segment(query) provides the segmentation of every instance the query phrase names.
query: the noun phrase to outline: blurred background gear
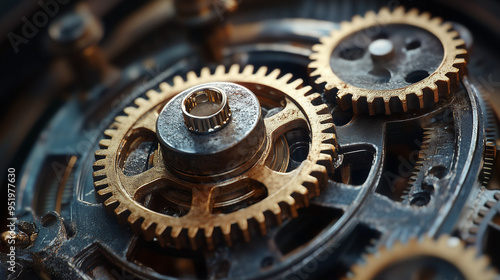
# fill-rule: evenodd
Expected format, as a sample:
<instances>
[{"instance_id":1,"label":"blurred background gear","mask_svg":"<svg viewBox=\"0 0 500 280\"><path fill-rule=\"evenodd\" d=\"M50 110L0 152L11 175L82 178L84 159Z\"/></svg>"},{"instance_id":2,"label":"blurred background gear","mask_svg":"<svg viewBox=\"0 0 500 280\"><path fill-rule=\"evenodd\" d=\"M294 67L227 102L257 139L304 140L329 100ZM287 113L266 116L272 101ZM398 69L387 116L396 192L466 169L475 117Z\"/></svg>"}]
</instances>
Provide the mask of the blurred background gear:
<instances>
[{"instance_id":1,"label":"blurred background gear","mask_svg":"<svg viewBox=\"0 0 500 280\"><path fill-rule=\"evenodd\" d=\"M334 92L337 96L337 102L342 109L352 108L354 112L367 112L371 115L379 113L404 112L417 109L423 109L439 101L440 97L450 96L452 88L457 88L459 81L465 70L467 52L465 48L465 43L453 29L451 23L443 23L442 18L431 18L430 13L421 13L416 8L406 12L402 6L391 12L387 7L376 14L372 11L367 12L364 17L356 16L349 22L342 22L339 30L332 31L331 36L320 38L321 44L313 46L314 52L311 56L312 61L309 67L312 71L311 76L316 77L315 84L325 83L325 90Z\"/></svg>"},{"instance_id":2,"label":"blurred background gear","mask_svg":"<svg viewBox=\"0 0 500 280\"><path fill-rule=\"evenodd\" d=\"M1 174L0 279L475 279L500 278L500 175L498 162L500 95L500 31L500 6L495 0L460 1L262 0L227 1L201 0L132 1L58 0L30 1L5 1L1 4L0 47L0 134Z\"/></svg>"},{"instance_id":3,"label":"blurred background gear","mask_svg":"<svg viewBox=\"0 0 500 280\"><path fill-rule=\"evenodd\" d=\"M454 279L495 279L495 273L489 266L489 261L487 257L477 257L477 253L474 248L465 248L465 245L457 238L442 235L437 241L425 236L421 241L416 238L412 238L405 244L398 242L394 243L393 248L381 248L375 253L364 258L365 264L358 264L352 268L353 275L352 279L366 280L373 279L384 279L388 280L405 279L444 279L449 278Z\"/></svg>"}]
</instances>

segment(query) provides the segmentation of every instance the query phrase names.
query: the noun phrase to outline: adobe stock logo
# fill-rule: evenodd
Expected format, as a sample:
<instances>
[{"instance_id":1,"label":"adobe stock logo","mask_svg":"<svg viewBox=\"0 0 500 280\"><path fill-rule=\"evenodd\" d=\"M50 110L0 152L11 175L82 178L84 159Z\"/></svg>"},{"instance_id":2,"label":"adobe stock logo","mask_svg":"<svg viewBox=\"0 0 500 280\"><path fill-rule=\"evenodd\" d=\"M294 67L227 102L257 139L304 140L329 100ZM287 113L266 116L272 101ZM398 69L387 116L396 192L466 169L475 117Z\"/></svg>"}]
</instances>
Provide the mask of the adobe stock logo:
<instances>
[{"instance_id":1,"label":"adobe stock logo","mask_svg":"<svg viewBox=\"0 0 500 280\"><path fill-rule=\"evenodd\" d=\"M19 53L19 46L22 44L27 44L29 40L35 37L39 33L39 28L43 28L49 23L49 19L52 18L58 14L60 10L60 5L64 5L70 2L70 0L49 0L45 1L41 0L37 2L41 9L34 13L30 21L27 17L22 17L21 20L24 24L21 28L21 34L17 34L11 31L7 36L12 46L15 53Z\"/></svg>"}]
</instances>

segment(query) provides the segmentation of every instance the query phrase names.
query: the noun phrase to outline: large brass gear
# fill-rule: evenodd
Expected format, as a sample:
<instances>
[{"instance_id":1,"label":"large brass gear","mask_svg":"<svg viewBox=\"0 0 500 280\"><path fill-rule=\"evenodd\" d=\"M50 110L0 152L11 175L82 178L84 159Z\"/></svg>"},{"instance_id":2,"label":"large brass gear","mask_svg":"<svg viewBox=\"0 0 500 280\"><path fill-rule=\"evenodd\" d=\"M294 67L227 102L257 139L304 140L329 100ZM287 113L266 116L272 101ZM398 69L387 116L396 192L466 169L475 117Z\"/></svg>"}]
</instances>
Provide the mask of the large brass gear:
<instances>
[{"instance_id":1,"label":"large brass gear","mask_svg":"<svg viewBox=\"0 0 500 280\"><path fill-rule=\"evenodd\" d=\"M372 11L367 12L364 17L354 16L351 22L342 22L339 30L332 31L330 36L321 38L321 43L313 46L313 52L310 56L311 62L309 66L313 78L318 85L325 83L325 90L332 93L336 93L337 103L344 110L352 108L354 113L367 112L371 115L379 113L391 114L394 110L406 112L410 109L422 109L426 107L426 103L436 104L441 96L449 96L452 89L456 87L466 70L466 60L467 52L464 41L460 39L458 32L452 30L452 23L443 23L441 18L432 18L428 12L420 14L417 9L411 9L407 13L403 7L398 7L391 12L388 8L381 9L378 14ZM407 86L391 89L381 89L365 88L353 85L340 78L338 73L334 72L330 62L334 51L348 37L359 32L367 32L392 25L401 25L424 30L434 36L441 42L443 49L443 59L435 71L425 78Z\"/></svg>"},{"instance_id":2,"label":"large brass gear","mask_svg":"<svg viewBox=\"0 0 500 280\"><path fill-rule=\"evenodd\" d=\"M333 171L333 161L336 157L336 142L334 125L325 105L313 105L314 101L319 99L320 95L312 92L311 86L304 87L301 80L292 80L292 74L286 74L279 78L280 70L275 70L267 75L267 67L261 67L256 72L252 66L247 66L240 71L240 67L234 64L227 72L224 66L218 66L213 74L208 68L202 69L199 77L193 72L189 72L185 81L179 75L173 79L173 86L166 83L160 84L160 93L153 90L147 92L148 99L140 98L135 100L136 107L124 108L125 116L117 116L111 128L105 131L106 139L100 141L101 150L96 151L96 161L94 165L94 179L97 192L104 202L105 206L118 216L120 220L131 225L132 229L142 233L147 240L157 239L162 246L171 245L196 249L202 246L210 248L221 242L231 245L236 238L248 241L253 233L266 234L268 225L281 224L283 217L296 217L298 208L307 206L310 198L319 194L320 186L326 183L328 173ZM271 96L283 95L286 103L281 111L268 118L264 119L268 146L287 130L302 126L306 127L310 135L310 148L306 159L296 169L287 173L275 171L265 165L271 149L267 148L258 162L244 173L236 178L229 179L229 183L250 178L265 185L268 193L261 201L233 212L215 214L210 212L217 192L221 193L225 189L216 183L200 184L188 182L176 177L166 169L159 146L152 156L153 168L135 176L125 176L120 166L125 148L133 140L127 139L137 131L145 131L155 132L155 121L161 108L170 98L187 89L208 82L230 82L239 84L250 89L259 97L259 92L265 92ZM175 217L152 211L137 201L138 190L165 178L182 186L188 185L192 192L191 209L183 216ZM219 184L227 184L227 180Z\"/></svg>"},{"instance_id":3,"label":"large brass gear","mask_svg":"<svg viewBox=\"0 0 500 280\"><path fill-rule=\"evenodd\" d=\"M452 266L467 280L474 280L478 279L489 280L495 279L495 271L489 267L489 259L485 256L477 257L477 252L473 247L466 248L463 242L456 238L453 238L443 234L437 241L429 237L425 237L419 241L417 238L411 238L406 244L398 241L390 249L383 247L375 253L365 256L365 264L356 264L351 269L353 275L352 280L361 280L388 279L386 278L380 278L382 272L389 267L400 264L405 261L419 260L419 258L432 258L443 261ZM419 277L410 279L424 279ZM435 279L431 277L426 279Z\"/></svg>"}]
</instances>

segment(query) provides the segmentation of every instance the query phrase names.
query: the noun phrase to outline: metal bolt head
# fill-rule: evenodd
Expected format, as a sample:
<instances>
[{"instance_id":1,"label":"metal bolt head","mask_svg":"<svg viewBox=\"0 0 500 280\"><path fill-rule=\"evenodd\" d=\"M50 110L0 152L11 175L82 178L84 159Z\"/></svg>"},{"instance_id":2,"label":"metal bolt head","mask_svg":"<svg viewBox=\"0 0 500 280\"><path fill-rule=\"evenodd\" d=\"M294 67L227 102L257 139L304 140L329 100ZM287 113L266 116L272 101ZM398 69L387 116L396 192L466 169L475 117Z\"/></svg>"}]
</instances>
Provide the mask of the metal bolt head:
<instances>
[{"instance_id":1,"label":"metal bolt head","mask_svg":"<svg viewBox=\"0 0 500 280\"><path fill-rule=\"evenodd\" d=\"M191 131L199 133L209 133L217 131L221 129L230 121L231 113L225 92L222 89L213 87L206 87L194 90L185 96L181 104L183 116L187 128Z\"/></svg>"},{"instance_id":2,"label":"metal bolt head","mask_svg":"<svg viewBox=\"0 0 500 280\"><path fill-rule=\"evenodd\" d=\"M384 39L378 39L374 41L369 45L369 51L373 59L381 59L386 60L391 58L394 54L394 45L390 40Z\"/></svg>"}]
</instances>

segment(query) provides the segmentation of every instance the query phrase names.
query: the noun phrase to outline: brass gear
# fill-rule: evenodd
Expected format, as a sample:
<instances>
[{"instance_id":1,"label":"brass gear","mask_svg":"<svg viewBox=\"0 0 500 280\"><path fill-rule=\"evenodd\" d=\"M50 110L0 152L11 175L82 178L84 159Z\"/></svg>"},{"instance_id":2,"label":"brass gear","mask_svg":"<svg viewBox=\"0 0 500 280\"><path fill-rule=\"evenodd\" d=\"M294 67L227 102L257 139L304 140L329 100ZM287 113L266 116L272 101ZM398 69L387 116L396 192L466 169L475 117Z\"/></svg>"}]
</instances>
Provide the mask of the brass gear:
<instances>
[{"instance_id":1,"label":"brass gear","mask_svg":"<svg viewBox=\"0 0 500 280\"><path fill-rule=\"evenodd\" d=\"M404 261L409 261L424 257L429 257L442 260L456 268L463 276L467 280L474 280L478 279L487 280L493 280L495 277L495 272L489 266L489 259L485 256L477 257L477 253L475 249L471 247L467 248L459 239L450 237L446 235L442 235L437 241L429 237L425 237L420 241L416 238L412 238L405 244L397 241L390 250L383 247L375 253L365 256L365 264L356 264L351 269L353 277L348 279L359 280L383 279L375 277L390 266L399 264Z\"/></svg>"},{"instance_id":2,"label":"brass gear","mask_svg":"<svg viewBox=\"0 0 500 280\"><path fill-rule=\"evenodd\" d=\"M202 69L199 77L193 72L189 72L185 81L179 75L173 79L173 86L166 83L160 84L160 93L153 90L147 92L148 99L140 98L135 100L136 107L124 108L125 116L117 116L112 127L104 132L108 139L100 140L101 150L96 151L96 161L94 165L94 174L95 187L105 206L116 214L122 222L129 223L134 231L140 231L147 240L157 239L161 246L171 245L196 249L202 246L210 248L221 242L231 245L236 238L249 241L252 233L266 234L268 225L281 224L283 217L296 217L298 208L307 206L309 198L319 195L319 189L327 180L327 173L333 172L333 161L336 157L336 142L334 125L326 105L313 105L321 96L312 92L311 86L304 87L301 79L291 81L293 74L286 74L279 78L280 70L275 70L267 75L267 67L261 67L255 73L253 66L246 66L242 71L238 65L233 65L227 72L224 66L218 66L213 74L208 68ZM279 142L278 137L289 129L304 126L309 131L310 143L308 157L295 169L287 173L277 172L266 166L270 161L268 156L270 152L266 149L258 162L236 178L229 179L230 183L250 178L263 184L267 189L267 196L258 202L229 213L210 213L216 193L223 193L225 189L215 183L201 184L188 182L176 177L165 168L160 147L156 149L152 156L153 168L135 176L125 176L120 165L126 151L124 149L134 139L128 139L138 131L156 132L155 121L161 108L170 98L187 89L208 82L229 82L236 83L251 89L254 93L263 92L272 96L283 95L286 102L283 110L265 120L267 143ZM144 185L150 185L164 177L177 184L184 186L188 185L192 193L191 207L185 215L176 217L152 211L137 201L137 189L143 190ZM232 200L231 194L227 194Z\"/></svg>"},{"instance_id":3,"label":"brass gear","mask_svg":"<svg viewBox=\"0 0 500 280\"><path fill-rule=\"evenodd\" d=\"M344 110L352 108L354 113L367 112L371 115L379 113L390 114L394 111L402 111L406 112L410 109L424 109L427 103L437 103L440 96L449 96L452 89L458 85L460 79L466 70L466 60L467 52L464 41L458 38L458 32L452 30L451 23L443 23L441 18L432 18L428 12L420 14L417 9L411 9L407 13L403 7L398 7L391 12L388 8L381 9L378 14L372 11L367 12L364 17L354 16L351 22L342 22L339 30L332 31L330 36L321 38L320 44L313 46L313 52L310 56L311 62L309 66L311 73L311 77L315 78L315 83L319 85L325 83L325 90L332 93L336 93L337 103ZM391 25L401 25L424 30L435 36L441 42L443 49L443 59L435 71L425 78L421 80L403 87L392 89L372 89L355 86L341 79L338 74L334 72L330 63L334 50L348 37L359 32Z\"/></svg>"}]
</instances>

